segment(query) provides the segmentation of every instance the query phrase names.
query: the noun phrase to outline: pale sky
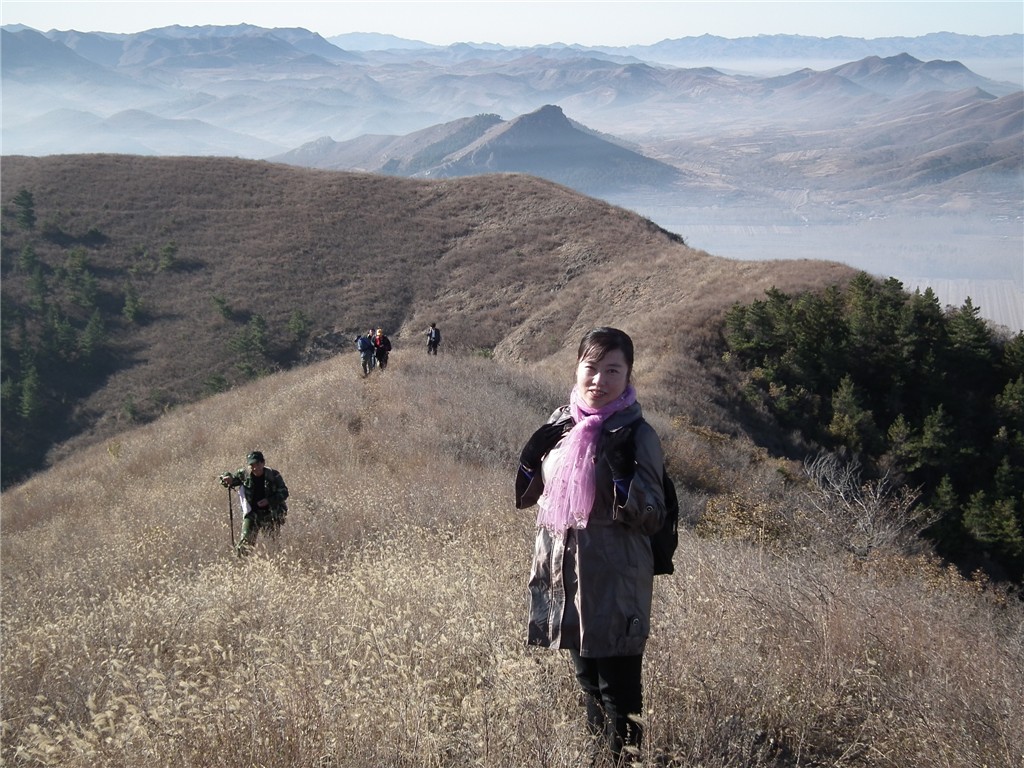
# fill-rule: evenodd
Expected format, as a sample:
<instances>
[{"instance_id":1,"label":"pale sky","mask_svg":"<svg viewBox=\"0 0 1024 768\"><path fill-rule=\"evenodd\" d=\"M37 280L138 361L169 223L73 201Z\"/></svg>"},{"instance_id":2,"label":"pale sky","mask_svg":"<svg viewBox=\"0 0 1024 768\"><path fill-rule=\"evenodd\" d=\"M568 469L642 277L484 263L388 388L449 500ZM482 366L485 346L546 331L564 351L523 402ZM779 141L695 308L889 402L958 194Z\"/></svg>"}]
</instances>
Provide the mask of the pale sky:
<instances>
[{"instance_id":1,"label":"pale sky","mask_svg":"<svg viewBox=\"0 0 1024 768\"><path fill-rule=\"evenodd\" d=\"M841 36L871 38L899 36L912 37L942 31L973 35L1024 34L1024 4L1021 0L997 1L874 0L762 2L740 0L648 2L642 1L505 0L464 2L404 1L340 2L336 0L179 0L175 2L142 0L0 0L0 24L23 24L44 32L52 29L128 33L177 24L183 26L249 24L265 27L301 27L328 37L351 32L378 32L440 45L463 42L533 45L558 42L591 45L651 44L660 40L708 34L731 38L768 34L789 34L824 37Z\"/></svg>"}]
</instances>

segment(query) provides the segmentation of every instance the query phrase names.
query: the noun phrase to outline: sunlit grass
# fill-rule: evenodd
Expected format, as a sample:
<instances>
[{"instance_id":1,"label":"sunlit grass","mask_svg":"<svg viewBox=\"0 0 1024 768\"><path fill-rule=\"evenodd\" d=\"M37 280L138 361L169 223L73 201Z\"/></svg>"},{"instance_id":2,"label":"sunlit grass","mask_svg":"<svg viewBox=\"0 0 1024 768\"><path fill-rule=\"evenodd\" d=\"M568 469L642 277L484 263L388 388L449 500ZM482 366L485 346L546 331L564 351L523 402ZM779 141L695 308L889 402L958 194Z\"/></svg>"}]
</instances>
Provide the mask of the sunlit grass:
<instances>
[{"instance_id":1,"label":"sunlit grass","mask_svg":"<svg viewBox=\"0 0 1024 768\"><path fill-rule=\"evenodd\" d=\"M525 648L526 582L532 548L532 514L512 505L513 465L523 439L566 395L565 370L547 374L452 353L434 358L400 349L385 374L361 379L355 352L220 395L75 455L2 496L2 758L6 765L125 766L580 766L590 754L572 668L563 654ZM887 550L856 561L821 539L797 471L703 427L651 411L681 485L689 527L683 531L675 576L657 578L653 632L645 663L647 739L640 757L648 765L703 766L1019 766L1024 654L1020 604L945 570L925 556ZM291 512L281 536L244 563L231 557L227 496L215 478L258 446L289 483ZM638 383L642 397L655 372L640 371Z\"/></svg>"}]
</instances>

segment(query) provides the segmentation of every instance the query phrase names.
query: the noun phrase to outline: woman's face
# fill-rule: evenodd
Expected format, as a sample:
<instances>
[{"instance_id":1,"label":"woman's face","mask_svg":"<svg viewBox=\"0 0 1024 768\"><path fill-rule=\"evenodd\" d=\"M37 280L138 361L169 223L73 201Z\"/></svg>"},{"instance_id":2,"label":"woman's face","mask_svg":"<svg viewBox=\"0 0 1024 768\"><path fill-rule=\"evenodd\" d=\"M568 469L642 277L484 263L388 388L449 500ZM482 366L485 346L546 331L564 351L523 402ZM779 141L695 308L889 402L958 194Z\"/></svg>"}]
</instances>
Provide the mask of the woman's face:
<instances>
[{"instance_id":1,"label":"woman's face","mask_svg":"<svg viewBox=\"0 0 1024 768\"><path fill-rule=\"evenodd\" d=\"M624 353L618 349L608 351L600 360L585 358L578 363L576 374L576 382L577 392L582 401L588 408L599 409L611 403L624 393L629 381L629 370Z\"/></svg>"}]
</instances>

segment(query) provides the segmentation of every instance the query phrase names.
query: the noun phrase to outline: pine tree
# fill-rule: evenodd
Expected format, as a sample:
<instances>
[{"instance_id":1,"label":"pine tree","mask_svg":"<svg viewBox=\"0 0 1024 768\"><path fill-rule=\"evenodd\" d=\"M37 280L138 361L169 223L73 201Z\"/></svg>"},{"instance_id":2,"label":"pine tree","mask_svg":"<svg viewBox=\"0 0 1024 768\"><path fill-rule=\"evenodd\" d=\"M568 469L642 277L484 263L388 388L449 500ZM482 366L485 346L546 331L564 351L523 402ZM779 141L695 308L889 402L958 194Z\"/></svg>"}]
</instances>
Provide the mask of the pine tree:
<instances>
[{"instance_id":1,"label":"pine tree","mask_svg":"<svg viewBox=\"0 0 1024 768\"><path fill-rule=\"evenodd\" d=\"M846 372L849 330L843 315L843 298L837 287L831 286L821 296L808 292L795 298L792 324L791 357L793 368L798 371L801 383L810 391L821 392L834 390Z\"/></svg>"},{"instance_id":2,"label":"pine tree","mask_svg":"<svg viewBox=\"0 0 1024 768\"><path fill-rule=\"evenodd\" d=\"M19 254L18 263L18 270L31 276L39 264L38 256L33 245L31 243L24 245Z\"/></svg>"},{"instance_id":3,"label":"pine tree","mask_svg":"<svg viewBox=\"0 0 1024 768\"><path fill-rule=\"evenodd\" d=\"M306 337L309 331L310 321L301 310L297 309L292 312L288 322L287 329L296 343L301 343Z\"/></svg>"},{"instance_id":4,"label":"pine tree","mask_svg":"<svg viewBox=\"0 0 1024 768\"><path fill-rule=\"evenodd\" d=\"M953 437L954 433L952 425L944 407L941 404L925 417L919 437L914 446L914 454L918 468L942 471L949 467L954 454L953 445Z\"/></svg>"},{"instance_id":5,"label":"pine tree","mask_svg":"<svg viewBox=\"0 0 1024 768\"><path fill-rule=\"evenodd\" d=\"M23 188L14 197L12 201L17 208L16 221L24 228L29 230L34 229L36 222L36 216L34 198L31 192Z\"/></svg>"},{"instance_id":6,"label":"pine tree","mask_svg":"<svg viewBox=\"0 0 1024 768\"><path fill-rule=\"evenodd\" d=\"M831 397L832 418L827 429L828 433L836 440L847 447L857 455L875 448L878 441L878 431L871 412L862 407L852 378L848 375L843 377L838 387Z\"/></svg>"},{"instance_id":7,"label":"pine tree","mask_svg":"<svg viewBox=\"0 0 1024 768\"><path fill-rule=\"evenodd\" d=\"M1017 516L1015 499L1000 499L990 503L984 491L979 491L972 495L964 510L963 522L965 527L979 542L996 547L1000 553L1010 558L1020 558L1024 553L1024 534Z\"/></svg>"},{"instance_id":8,"label":"pine tree","mask_svg":"<svg viewBox=\"0 0 1024 768\"><path fill-rule=\"evenodd\" d=\"M1024 331L1021 331L1007 341L1003 348L1002 366L1010 378L1017 376L1024 376Z\"/></svg>"},{"instance_id":9,"label":"pine tree","mask_svg":"<svg viewBox=\"0 0 1024 768\"><path fill-rule=\"evenodd\" d=\"M942 360L946 358L948 343L942 309L932 289L928 288L925 292L915 291L905 306L897 333L897 354L900 359L901 380L899 401L893 403L893 409L905 415L915 423L920 423L924 416L942 400L944 372L940 366Z\"/></svg>"},{"instance_id":10,"label":"pine tree","mask_svg":"<svg viewBox=\"0 0 1024 768\"><path fill-rule=\"evenodd\" d=\"M163 246L160 252L157 264L156 271L159 272L170 270L175 266L176 257L178 252L178 246L173 240Z\"/></svg>"},{"instance_id":11,"label":"pine tree","mask_svg":"<svg viewBox=\"0 0 1024 768\"><path fill-rule=\"evenodd\" d=\"M265 319L259 314L255 314L241 331L229 342L228 347L236 357L236 368L245 376L252 377L264 374L268 370L267 349L267 328Z\"/></svg>"},{"instance_id":12,"label":"pine tree","mask_svg":"<svg viewBox=\"0 0 1024 768\"><path fill-rule=\"evenodd\" d=\"M29 295L28 306L37 313L44 313L48 307L47 300L49 296L49 286L44 275L43 270L41 265L37 264L29 280Z\"/></svg>"},{"instance_id":13,"label":"pine tree","mask_svg":"<svg viewBox=\"0 0 1024 768\"><path fill-rule=\"evenodd\" d=\"M22 375L20 385L20 394L18 412L21 417L26 420L32 420L41 411L41 384L39 374L34 362L29 361L25 366Z\"/></svg>"},{"instance_id":14,"label":"pine tree","mask_svg":"<svg viewBox=\"0 0 1024 768\"><path fill-rule=\"evenodd\" d=\"M224 296L214 295L211 300L221 317L230 320L233 316L233 311Z\"/></svg>"},{"instance_id":15,"label":"pine tree","mask_svg":"<svg viewBox=\"0 0 1024 768\"><path fill-rule=\"evenodd\" d=\"M87 361L91 360L103 345L105 340L105 327L101 314L97 308L92 314L85 328L79 338L78 346L79 352L82 358Z\"/></svg>"},{"instance_id":16,"label":"pine tree","mask_svg":"<svg viewBox=\"0 0 1024 768\"><path fill-rule=\"evenodd\" d=\"M937 485L931 498L930 505L933 511L937 513L942 519L946 519L955 518L959 512L959 501L951 479L948 475L944 475Z\"/></svg>"},{"instance_id":17,"label":"pine tree","mask_svg":"<svg viewBox=\"0 0 1024 768\"><path fill-rule=\"evenodd\" d=\"M122 310L122 316L130 323L134 323L138 317L142 309L142 302L134 285L128 283L125 288L124 304Z\"/></svg>"},{"instance_id":18,"label":"pine tree","mask_svg":"<svg viewBox=\"0 0 1024 768\"><path fill-rule=\"evenodd\" d=\"M43 331L42 348L48 356L71 360L77 347L75 330L67 316L55 305L50 305L47 309L46 324Z\"/></svg>"},{"instance_id":19,"label":"pine tree","mask_svg":"<svg viewBox=\"0 0 1024 768\"><path fill-rule=\"evenodd\" d=\"M991 389L993 381L993 364L995 360L995 342L993 334L986 321L979 316L980 309L968 297L961 308L950 313L946 323L949 342L948 356L942 363L949 376L953 391L959 391L962 397L957 401L965 407L958 409L960 415L971 416L971 409L977 408L978 400L983 400Z\"/></svg>"},{"instance_id":20,"label":"pine tree","mask_svg":"<svg viewBox=\"0 0 1024 768\"><path fill-rule=\"evenodd\" d=\"M886 439L888 448L883 462L899 472L912 472L919 467L916 456L914 431L905 416L901 412L887 430Z\"/></svg>"}]
</instances>

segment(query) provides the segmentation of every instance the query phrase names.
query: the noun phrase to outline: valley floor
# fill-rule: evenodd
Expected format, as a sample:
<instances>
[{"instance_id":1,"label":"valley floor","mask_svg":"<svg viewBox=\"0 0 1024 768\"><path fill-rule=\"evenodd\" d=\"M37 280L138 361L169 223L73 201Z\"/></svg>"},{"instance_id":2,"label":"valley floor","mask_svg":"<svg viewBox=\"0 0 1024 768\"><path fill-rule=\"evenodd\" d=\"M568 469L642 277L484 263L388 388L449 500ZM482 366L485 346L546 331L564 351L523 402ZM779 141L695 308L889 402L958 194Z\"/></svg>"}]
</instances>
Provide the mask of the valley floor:
<instances>
[{"instance_id":1,"label":"valley floor","mask_svg":"<svg viewBox=\"0 0 1024 768\"><path fill-rule=\"evenodd\" d=\"M773 224L763 215L731 214L694 208L641 212L661 226L684 237L689 245L719 256L746 260L817 259L837 261L880 277L897 277L909 291L931 287L943 305L961 306L968 297L980 311L980 315L1015 332L1024 331L1024 226L1021 219L977 216L922 217L894 216L835 224Z\"/></svg>"}]
</instances>

